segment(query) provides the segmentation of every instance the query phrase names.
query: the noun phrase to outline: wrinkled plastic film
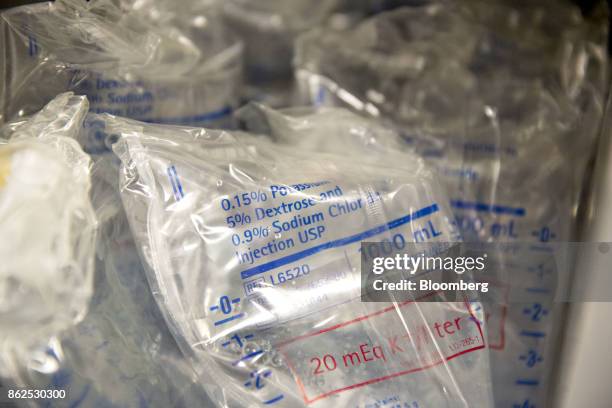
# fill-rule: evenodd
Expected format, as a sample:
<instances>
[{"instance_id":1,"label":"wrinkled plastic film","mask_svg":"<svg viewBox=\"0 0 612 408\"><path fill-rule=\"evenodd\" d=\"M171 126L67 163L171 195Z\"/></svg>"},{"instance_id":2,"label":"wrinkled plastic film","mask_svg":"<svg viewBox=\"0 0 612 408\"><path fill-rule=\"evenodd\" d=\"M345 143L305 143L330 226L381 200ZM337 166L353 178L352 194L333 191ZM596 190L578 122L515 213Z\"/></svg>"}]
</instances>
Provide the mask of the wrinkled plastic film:
<instances>
[{"instance_id":1,"label":"wrinkled plastic film","mask_svg":"<svg viewBox=\"0 0 612 408\"><path fill-rule=\"evenodd\" d=\"M74 325L41 338L20 354L5 346L5 357L10 358L3 373L14 385L34 389L65 390L67 395L62 404L108 405L207 406L211 403L189 363L184 358L167 328L151 293L122 207L118 189L119 160L111 153L110 146L113 140L97 122L86 119L87 105L85 98L62 95L32 118L9 124L2 129L3 137L13 137L9 146L32 135L37 135L46 142L59 147L72 160L82 161L91 176L91 200L98 222L98 238L95 244L91 241L90 256L95 251L95 274L80 290L86 290L93 280L95 290L87 300L88 308ZM57 141L60 134L68 134L75 138L67 147ZM73 298L72 303L79 299L80 292L64 294ZM70 180L81 180L79 174L75 172ZM76 143L76 139L89 156L85 156ZM36 158L42 167L49 164Z\"/></svg>"},{"instance_id":2,"label":"wrinkled plastic film","mask_svg":"<svg viewBox=\"0 0 612 408\"><path fill-rule=\"evenodd\" d=\"M327 404L333 402L371 404L378 398L395 398L404 403L464 406L489 400L487 353L482 350L480 327L470 305L449 303L424 305L409 303L400 305L366 304L359 302L358 250L360 241L371 234L401 242L428 221L434 222L447 241L454 237L446 206L431 188L429 172L422 166L410 177L388 168L382 177L380 170L351 164L334 155L320 163L312 163L309 154L300 155L253 137L199 129L151 126L101 115L109 132L120 136L115 149L122 159L122 191L125 209L147 267L151 285L169 324L183 350L191 358L209 392L219 404L249 405L253 401L290 406L312 403ZM423 349L404 343L405 359L383 358L381 353L399 353L392 340L406 333L405 325L423 330L434 321L452 317L466 322L458 336L468 335L477 343L459 356L452 356L447 339L425 335ZM324 350L340 364L345 364L342 371L323 373L314 365ZM362 368L350 349L365 355ZM388 227L396 216L398 227ZM379 358L372 359L374 347ZM432 382L446 385L431 387Z\"/></svg>"},{"instance_id":3,"label":"wrinkled plastic film","mask_svg":"<svg viewBox=\"0 0 612 408\"><path fill-rule=\"evenodd\" d=\"M545 6L536 12L473 2L468 7L434 6L399 10L370 19L350 32L338 33L320 30L304 35L298 42L297 73L304 96L313 104L347 106L356 111L381 120L394 128L406 143L404 149L418 152L437 168L449 193L458 226L465 239L485 241L528 241L543 244L551 240L571 240L582 180L600 120L605 84L606 61L602 30L586 25L575 10ZM505 270L505 275L533 282L533 303L526 306L508 307L495 301L488 327L496 401L500 405L541 405L545 399L563 309L551 303L546 275L538 274L538 265L519 264ZM371 151L358 139L353 140L370 155ZM546 15L555 15L559 20L546 19ZM562 32L558 41L550 39ZM341 151L344 147L339 144L334 148Z\"/></svg>"},{"instance_id":4,"label":"wrinkled plastic film","mask_svg":"<svg viewBox=\"0 0 612 408\"><path fill-rule=\"evenodd\" d=\"M179 13L166 10L162 3L154 2L141 9L127 2L116 3L100 0L85 3L65 0L57 2L18 7L3 12L0 19L3 29L2 42L6 53L1 62L3 72L8 79L1 89L3 121L35 112L58 93L68 90L87 95L93 112L106 112L152 122L204 124L211 126L229 126L231 112L237 105L240 97L242 45L235 40L222 23L217 7L196 7L195 2Z\"/></svg>"},{"instance_id":5,"label":"wrinkled plastic film","mask_svg":"<svg viewBox=\"0 0 612 408\"><path fill-rule=\"evenodd\" d=\"M25 366L38 364L36 349L44 345L51 337L68 329L84 318L92 294L93 262L96 227L96 219L88 197L90 186L90 160L74 140L88 108L87 99L64 93L52 101L37 115L11 129L3 129L2 134L10 137L7 143L0 145L0 166L1 170L0 201L2 246L1 250L4 261L0 269L0 291L2 295L0 305L0 323L3 329L1 338L3 374L19 377L19 370Z\"/></svg>"},{"instance_id":6,"label":"wrinkled plastic film","mask_svg":"<svg viewBox=\"0 0 612 408\"><path fill-rule=\"evenodd\" d=\"M231 30L237 34L244 44L244 53L247 99L257 100L274 107L292 105L295 101L295 90L291 62L293 58L295 40L298 34L325 23L342 1L336 0L320 0L313 9L311 2L300 0L281 1L271 0L253 2L241 0L223 1L224 18Z\"/></svg>"},{"instance_id":7,"label":"wrinkled plastic film","mask_svg":"<svg viewBox=\"0 0 612 408\"><path fill-rule=\"evenodd\" d=\"M121 203L118 188L119 161L110 150L111 136L105 133L101 123L87 118L79 140L94 162L92 173L92 202L99 220L99 238L97 243L95 292L88 313L80 324L51 341L42 355L46 369L30 368L23 382L32 388L68 389L66 404L104 405L111 404L127 406L140 405L165 406L207 406L211 404L203 388L199 383L191 366L184 358L168 330L150 291Z\"/></svg>"}]
</instances>

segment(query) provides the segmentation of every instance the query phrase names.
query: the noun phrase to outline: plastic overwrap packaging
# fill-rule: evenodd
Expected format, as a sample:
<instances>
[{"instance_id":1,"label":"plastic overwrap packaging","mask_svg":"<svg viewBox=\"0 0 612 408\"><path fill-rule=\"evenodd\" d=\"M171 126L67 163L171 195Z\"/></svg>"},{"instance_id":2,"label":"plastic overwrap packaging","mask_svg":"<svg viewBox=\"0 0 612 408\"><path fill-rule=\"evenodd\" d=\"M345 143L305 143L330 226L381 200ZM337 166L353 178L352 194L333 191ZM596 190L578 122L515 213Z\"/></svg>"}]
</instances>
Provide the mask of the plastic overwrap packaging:
<instances>
[{"instance_id":1,"label":"plastic overwrap packaging","mask_svg":"<svg viewBox=\"0 0 612 408\"><path fill-rule=\"evenodd\" d=\"M474 306L462 303L360 303L359 243L366 238L391 240L399 245L411 242L413 230L431 221L446 242L458 239L449 219L450 210L433 177L421 159L414 157L409 171L354 164L338 156L301 154L246 134L147 124L105 115L92 115L117 142L113 148L121 159L121 188L123 203L146 268L150 284L168 324L184 354L190 358L202 383L217 406L251 406L258 404L285 406L368 406L382 402L405 406L491 406L489 363L480 321L484 318ZM441 337L431 330L432 325L449 320L461 322L454 335ZM461 342L467 336L473 341Z\"/></svg>"},{"instance_id":2,"label":"plastic overwrap packaging","mask_svg":"<svg viewBox=\"0 0 612 408\"><path fill-rule=\"evenodd\" d=\"M324 23L341 2L341 0L321 0L314 8L311 2L302 0L267 0L254 2L246 0L224 0L224 14L229 26L243 40L245 47L245 64L248 87L246 97L264 102L273 106L289 106L295 98L295 90L291 63L294 52L294 41L299 34Z\"/></svg>"},{"instance_id":3,"label":"plastic overwrap packaging","mask_svg":"<svg viewBox=\"0 0 612 408\"><path fill-rule=\"evenodd\" d=\"M403 149L416 151L437 167L449 192L457 223L465 239L489 242L528 241L535 243L572 240L580 194L587 161L592 151L601 113L601 102L605 93L606 73L605 30L583 21L578 11L559 4L521 9L468 1L460 6L446 3L423 7L401 9L374 17L348 32L338 33L321 29L306 34L298 40L296 67L303 98L314 104L347 106L364 115L377 118L394 129L404 141ZM534 283L529 292L534 301L524 304L493 304L488 319L489 346L491 351L496 406L545 406L563 310L560 304L552 304L550 280L539 265L525 263L526 256L506 272L514 278ZM344 151L346 144L310 141L309 145ZM372 154L360 139L354 139L355 144L364 146L367 153Z\"/></svg>"},{"instance_id":4,"label":"plastic overwrap packaging","mask_svg":"<svg viewBox=\"0 0 612 408\"><path fill-rule=\"evenodd\" d=\"M0 122L35 112L58 93L68 90L87 95L93 112L106 112L153 122L192 124L205 123L209 126L230 126L231 112L239 103L242 72L242 45L226 30L217 4L189 2L177 10L161 1L60 0L9 9L0 14L0 44L4 52L0 59L0 71L6 80L0 86Z\"/></svg>"},{"instance_id":5,"label":"plastic overwrap packaging","mask_svg":"<svg viewBox=\"0 0 612 408\"><path fill-rule=\"evenodd\" d=\"M91 200L99 221L99 231L96 249L96 272L93 297L87 314L81 323L54 338L43 351L45 366L31 368L21 374L20 383L32 389L66 390L65 399L53 401L56 406L125 406L175 407L210 406L210 401L189 363L182 355L168 329L150 290L121 203L118 186L119 162L109 148L114 136L105 133L102 123L86 117L79 141L93 159Z\"/></svg>"},{"instance_id":6,"label":"plastic overwrap packaging","mask_svg":"<svg viewBox=\"0 0 612 408\"><path fill-rule=\"evenodd\" d=\"M89 199L90 181L90 159L82 150L75 139L88 108L87 99L64 93L51 102L40 112L28 120L1 131L5 139L0 145L0 253L3 260L0 267L0 373L4 376L12 376L18 381L19 373L23 368L44 366L44 345L54 336L74 326L85 316L92 293L93 267L96 227L95 215Z\"/></svg>"},{"instance_id":7,"label":"plastic overwrap packaging","mask_svg":"<svg viewBox=\"0 0 612 408\"><path fill-rule=\"evenodd\" d=\"M10 123L2 130L5 136L14 135L9 148L25 135L39 134L50 140L61 132L77 139L93 160L93 167L83 151L74 159L82 160L88 172L91 166L91 200L98 222L98 240L84 247L89 251L89 274L81 289L88 298L80 299L81 293L69 284L61 294L66 300L86 301L89 307L80 311L79 319L60 331L51 331L40 322L49 316L34 317L31 308L23 311L29 315L18 314L15 318L23 319L23 329L12 336L22 343L26 328L30 338L38 334L26 322L38 325L50 333L24 351L26 361L15 361L4 374L9 382L29 389L65 392L64 397L53 401L54 406L152 406L156 407L211 406L210 401L189 363L182 355L168 329L149 288L121 203L118 187L119 161L110 151L112 136L104 132L103 124L84 117L88 110L86 98L63 95L32 119ZM28 163L37 165L33 170L44 174L49 162L33 156ZM79 225L84 236L91 232L86 224ZM69 186L74 178L71 174L67 179L60 182ZM75 139L67 145L72 149L78 149ZM54 308L48 308L48 312L64 316ZM2 317L3 331L7 328L3 309ZM23 231L37 232L28 224ZM53 212L54 218L49 223L56 223L58 218ZM35 217L28 222L37 222L41 217ZM76 305L62 312L70 313ZM94 259L96 273L92 278ZM57 194L65 194L64 190L58 190ZM50 281L46 280L41 285L48 285ZM33 256L22 259L38 259ZM5 250L13 251L12 245ZM48 188L57 188L55 183Z\"/></svg>"}]
</instances>

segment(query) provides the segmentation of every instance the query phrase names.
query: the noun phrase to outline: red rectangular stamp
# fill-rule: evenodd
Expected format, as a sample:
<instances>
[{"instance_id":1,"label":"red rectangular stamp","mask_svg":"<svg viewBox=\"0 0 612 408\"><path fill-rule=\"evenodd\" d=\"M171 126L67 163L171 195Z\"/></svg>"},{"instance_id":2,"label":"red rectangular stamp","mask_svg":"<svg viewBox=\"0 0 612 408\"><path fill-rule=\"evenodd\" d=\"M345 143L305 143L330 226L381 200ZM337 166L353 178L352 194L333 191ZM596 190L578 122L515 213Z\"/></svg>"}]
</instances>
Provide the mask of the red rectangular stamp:
<instances>
[{"instance_id":1,"label":"red rectangular stamp","mask_svg":"<svg viewBox=\"0 0 612 408\"><path fill-rule=\"evenodd\" d=\"M486 294L481 294L481 302L486 305L484 312L484 324L487 328L487 332L488 348L499 351L504 350L505 346L505 327L510 287L510 285L491 279L483 280L489 283L489 290ZM478 312L482 312L482 304L472 311Z\"/></svg>"},{"instance_id":2,"label":"red rectangular stamp","mask_svg":"<svg viewBox=\"0 0 612 408\"><path fill-rule=\"evenodd\" d=\"M473 315L470 305L466 303L418 303L407 301L377 311L294 338L277 345L292 373L304 400L308 404L336 394L425 370L471 352L485 348L485 341L479 320Z\"/></svg>"}]
</instances>

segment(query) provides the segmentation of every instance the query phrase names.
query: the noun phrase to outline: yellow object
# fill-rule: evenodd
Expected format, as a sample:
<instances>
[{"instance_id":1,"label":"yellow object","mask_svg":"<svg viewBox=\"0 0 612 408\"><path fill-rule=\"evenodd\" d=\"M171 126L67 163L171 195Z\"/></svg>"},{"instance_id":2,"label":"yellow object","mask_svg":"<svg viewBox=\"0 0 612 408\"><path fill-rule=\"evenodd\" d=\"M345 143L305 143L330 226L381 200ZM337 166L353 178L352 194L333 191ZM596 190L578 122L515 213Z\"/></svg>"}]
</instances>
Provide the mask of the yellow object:
<instances>
[{"instance_id":1,"label":"yellow object","mask_svg":"<svg viewBox=\"0 0 612 408\"><path fill-rule=\"evenodd\" d=\"M5 184L10 172L11 154L11 149L5 147L0 149L0 188L2 188Z\"/></svg>"}]
</instances>

